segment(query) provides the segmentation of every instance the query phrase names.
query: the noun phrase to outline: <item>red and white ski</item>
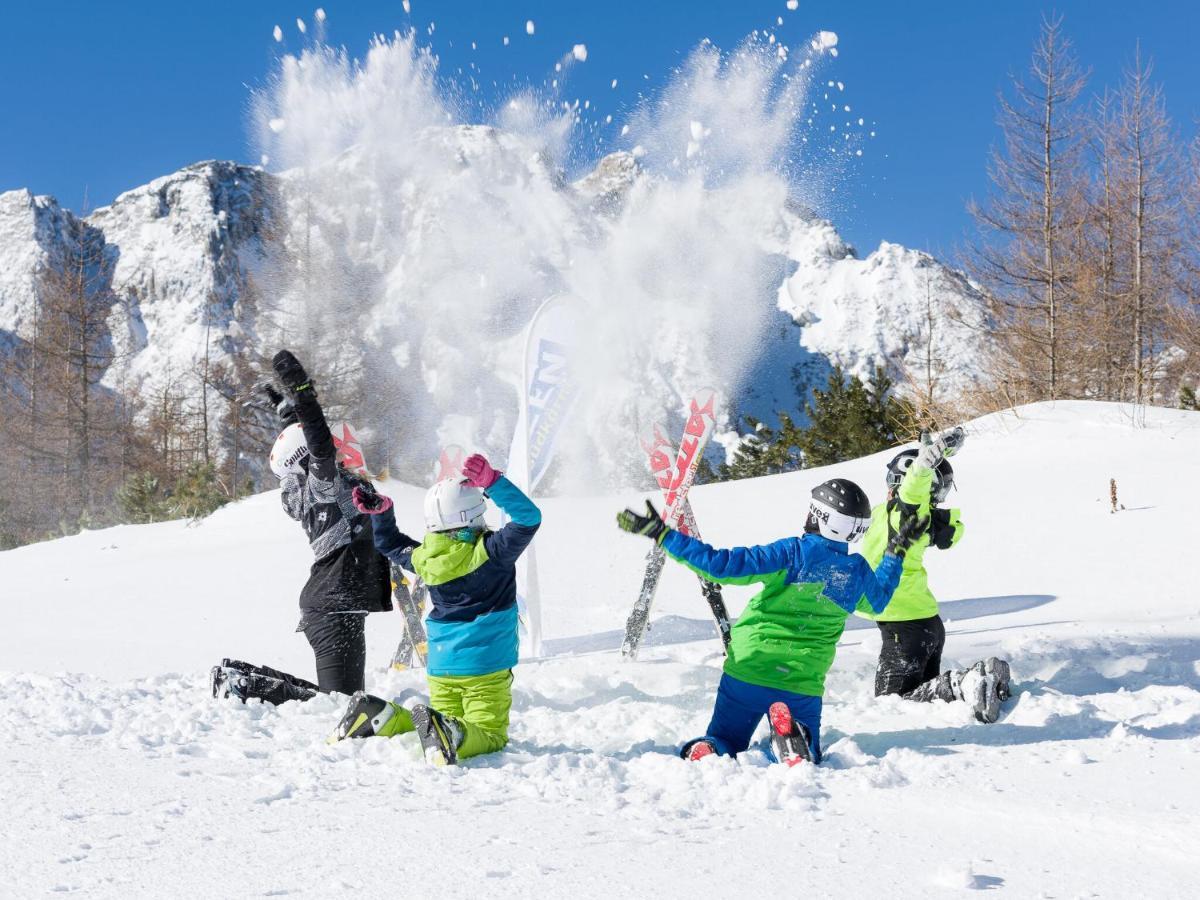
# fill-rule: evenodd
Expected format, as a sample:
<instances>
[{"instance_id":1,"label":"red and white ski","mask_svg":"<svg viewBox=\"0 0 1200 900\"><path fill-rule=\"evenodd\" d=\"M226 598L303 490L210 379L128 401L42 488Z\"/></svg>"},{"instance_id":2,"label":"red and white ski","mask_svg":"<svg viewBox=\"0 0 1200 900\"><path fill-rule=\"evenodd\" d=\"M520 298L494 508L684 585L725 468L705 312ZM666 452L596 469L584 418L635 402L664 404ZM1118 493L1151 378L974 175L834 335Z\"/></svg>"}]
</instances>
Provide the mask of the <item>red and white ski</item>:
<instances>
[{"instance_id":1,"label":"red and white ski","mask_svg":"<svg viewBox=\"0 0 1200 900\"><path fill-rule=\"evenodd\" d=\"M669 477L659 483L663 490L665 506L662 514L664 522L671 527L679 527L683 508L704 450L716 426L716 393L708 388L697 393L690 402L688 419L673 469L665 473ZM650 552L641 590L626 624L621 653L627 658L635 658L649 622L650 610L665 560L665 552L656 545Z\"/></svg>"},{"instance_id":2,"label":"red and white ski","mask_svg":"<svg viewBox=\"0 0 1200 900\"><path fill-rule=\"evenodd\" d=\"M641 446L646 453L650 470L666 496L671 484L676 454L661 425L655 424L650 433L641 438ZM700 583L702 594L713 615L718 635L724 648L728 648L731 636L731 624L724 601L720 585L697 576ZM689 499L685 497L680 505L679 531L698 539L702 539ZM663 553L661 547L655 546L652 552Z\"/></svg>"}]
</instances>

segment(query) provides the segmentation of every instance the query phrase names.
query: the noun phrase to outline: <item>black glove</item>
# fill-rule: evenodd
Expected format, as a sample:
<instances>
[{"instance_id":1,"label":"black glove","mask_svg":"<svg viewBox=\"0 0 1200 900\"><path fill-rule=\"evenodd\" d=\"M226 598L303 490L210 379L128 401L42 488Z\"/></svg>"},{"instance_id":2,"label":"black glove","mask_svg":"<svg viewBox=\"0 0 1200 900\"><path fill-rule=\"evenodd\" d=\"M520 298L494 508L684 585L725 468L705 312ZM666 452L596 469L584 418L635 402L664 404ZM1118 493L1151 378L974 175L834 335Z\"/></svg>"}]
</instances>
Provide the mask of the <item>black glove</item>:
<instances>
[{"instance_id":1,"label":"black glove","mask_svg":"<svg viewBox=\"0 0 1200 900\"><path fill-rule=\"evenodd\" d=\"M917 507L901 503L899 507L900 511L900 523L898 528L889 540L886 552L901 558L911 546L928 528L930 522L929 517L918 517Z\"/></svg>"},{"instance_id":2,"label":"black glove","mask_svg":"<svg viewBox=\"0 0 1200 900\"><path fill-rule=\"evenodd\" d=\"M261 391L276 412L281 424L285 427L294 423L298 420L291 401L283 396L269 381L260 386Z\"/></svg>"},{"instance_id":3,"label":"black glove","mask_svg":"<svg viewBox=\"0 0 1200 900\"><path fill-rule=\"evenodd\" d=\"M642 515L630 509L625 510L617 514L617 526L627 532L646 536L660 544L671 530L663 521L658 512L649 500L646 500L646 514Z\"/></svg>"},{"instance_id":4,"label":"black glove","mask_svg":"<svg viewBox=\"0 0 1200 900\"><path fill-rule=\"evenodd\" d=\"M284 396L269 382L265 382L261 387L261 391L267 398L269 402L273 407L278 408L285 400Z\"/></svg>"},{"instance_id":5,"label":"black glove","mask_svg":"<svg viewBox=\"0 0 1200 900\"><path fill-rule=\"evenodd\" d=\"M273 367L284 387L294 394L313 389L311 381L303 366L289 350L284 349L276 353L273 359Z\"/></svg>"}]
</instances>

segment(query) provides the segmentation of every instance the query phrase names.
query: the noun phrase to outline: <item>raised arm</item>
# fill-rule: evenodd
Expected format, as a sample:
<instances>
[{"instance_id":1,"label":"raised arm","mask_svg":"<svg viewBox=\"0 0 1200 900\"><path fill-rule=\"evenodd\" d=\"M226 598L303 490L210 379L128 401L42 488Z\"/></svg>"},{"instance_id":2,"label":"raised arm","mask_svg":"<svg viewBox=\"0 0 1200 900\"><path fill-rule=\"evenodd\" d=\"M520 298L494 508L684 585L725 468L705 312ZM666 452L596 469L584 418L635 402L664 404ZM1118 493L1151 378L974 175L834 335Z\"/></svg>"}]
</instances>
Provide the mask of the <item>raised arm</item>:
<instances>
[{"instance_id":1,"label":"raised arm","mask_svg":"<svg viewBox=\"0 0 1200 900\"><path fill-rule=\"evenodd\" d=\"M765 545L717 549L699 540L672 529L668 529L661 545L669 556L711 581L727 584L747 584L765 581L796 568L799 555L797 538L790 537Z\"/></svg>"},{"instance_id":2,"label":"raised arm","mask_svg":"<svg viewBox=\"0 0 1200 900\"><path fill-rule=\"evenodd\" d=\"M473 487L481 489L511 520L499 531L485 535L484 543L489 558L503 564L512 564L531 542L541 524L541 511L533 501L500 472L493 468L482 454L472 454L462 464L462 473L467 483Z\"/></svg>"},{"instance_id":3,"label":"raised arm","mask_svg":"<svg viewBox=\"0 0 1200 900\"><path fill-rule=\"evenodd\" d=\"M412 553L420 544L411 537L400 531L396 523L393 511L390 507L375 516L372 521L373 531L373 539L376 550L391 562L413 572L411 559Z\"/></svg>"},{"instance_id":4,"label":"raised arm","mask_svg":"<svg viewBox=\"0 0 1200 900\"><path fill-rule=\"evenodd\" d=\"M333 482L337 475L336 452L333 438L320 405L312 382L302 365L290 351L285 349L278 352L273 359L273 366L281 382L290 393L295 414L303 430L310 454L309 473L327 482Z\"/></svg>"},{"instance_id":5,"label":"raised arm","mask_svg":"<svg viewBox=\"0 0 1200 900\"><path fill-rule=\"evenodd\" d=\"M359 512L372 517L373 531L373 540L376 550L391 562L413 572L411 560L412 552L419 546L419 542L399 530L394 517L393 504L390 498L377 492L370 485L359 485L354 488L351 495L353 504Z\"/></svg>"},{"instance_id":6,"label":"raised arm","mask_svg":"<svg viewBox=\"0 0 1200 900\"><path fill-rule=\"evenodd\" d=\"M861 602L865 602L875 614L882 613L890 601L899 583L903 563L902 558L888 552L874 571L864 557L856 556L860 561Z\"/></svg>"},{"instance_id":7,"label":"raised arm","mask_svg":"<svg viewBox=\"0 0 1200 900\"><path fill-rule=\"evenodd\" d=\"M903 557L915 541L929 526L929 517L918 515L915 505L902 504L900 508L900 521L898 527L889 539L883 559L874 571L864 557L857 555L853 557L859 563L859 587L856 595L842 607L851 612L864 601L876 615L881 613L890 601L899 583L903 566Z\"/></svg>"}]
</instances>

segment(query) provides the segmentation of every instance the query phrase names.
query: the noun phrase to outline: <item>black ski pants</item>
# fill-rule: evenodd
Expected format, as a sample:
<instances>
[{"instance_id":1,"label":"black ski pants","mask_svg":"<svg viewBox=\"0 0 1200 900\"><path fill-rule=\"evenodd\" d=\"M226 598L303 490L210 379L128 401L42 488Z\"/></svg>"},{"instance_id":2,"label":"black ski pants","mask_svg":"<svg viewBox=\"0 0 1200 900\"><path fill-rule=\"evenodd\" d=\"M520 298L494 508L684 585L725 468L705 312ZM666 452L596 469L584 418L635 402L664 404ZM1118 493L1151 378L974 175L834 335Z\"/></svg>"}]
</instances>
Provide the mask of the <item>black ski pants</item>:
<instances>
[{"instance_id":1,"label":"black ski pants","mask_svg":"<svg viewBox=\"0 0 1200 900\"><path fill-rule=\"evenodd\" d=\"M351 694L364 688L364 679L366 652L365 639L365 613L317 613L305 614L301 628L314 652L318 687L322 693L336 692Z\"/></svg>"},{"instance_id":2,"label":"black ski pants","mask_svg":"<svg viewBox=\"0 0 1200 900\"><path fill-rule=\"evenodd\" d=\"M926 702L938 699L949 701L958 699L950 673L941 673L941 657L945 642L945 627L939 615L928 618L908 621L878 622L882 643L875 681L875 695L899 694L909 699Z\"/></svg>"}]
</instances>

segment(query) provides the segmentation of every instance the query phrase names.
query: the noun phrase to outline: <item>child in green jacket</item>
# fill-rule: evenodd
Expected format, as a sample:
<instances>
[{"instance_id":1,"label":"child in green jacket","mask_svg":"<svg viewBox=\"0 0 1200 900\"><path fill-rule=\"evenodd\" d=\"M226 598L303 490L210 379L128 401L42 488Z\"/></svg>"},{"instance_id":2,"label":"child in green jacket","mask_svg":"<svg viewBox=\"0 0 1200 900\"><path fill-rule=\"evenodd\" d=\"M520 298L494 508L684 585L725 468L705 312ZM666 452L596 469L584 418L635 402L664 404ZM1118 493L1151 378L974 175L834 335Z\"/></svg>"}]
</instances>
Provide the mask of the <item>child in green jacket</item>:
<instances>
[{"instance_id":1,"label":"child in green jacket","mask_svg":"<svg viewBox=\"0 0 1200 900\"><path fill-rule=\"evenodd\" d=\"M357 509L374 517L375 547L393 563L418 574L428 587L432 606L427 622L429 703L407 708L361 692L354 695L332 739L390 736L416 731L427 760L437 765L453 764L465 758L502 749L507 744L513 670L518 660L518 619L515 562L529 544L540 526L541 514L535 503L477 453L463 463L463 476L441 479L427 494L423 505L427 531L420 544L397 529L390 498L358 489L353 496ZM507 512L510 521L498 531L489 531L483 523L487 497Z\"/></svg>"},{"instance_id":2,"label":"child in green jacket","mask_svg":"<svg viewBox=\"0 0 1200 900\"><path fill-rule=\"evenodd\" d=\"M719 550L666 526L648 501L645 516L628 509L617 516L619 528L655 539L669 556L715 583L764 585L732 627L730 645L711 720L704 735L685 744L680 755L693 761L714 753L735 755L747 748L758 724L766 714L770 721L772 750L778 760L790 764L820 760L819 732L825 676L831 665L847 617L862 600L877 612L885 609L900 578L901 558L914 535L923 530L925 523L907 519L888 543L884 559L875 571L862 556L848 553L848 543L863 536L872 510L865 494L855 483L835 478L814 488L803 537L788 537L766 545Z\"/></svg>"},{"instance_id":3,"label":"child in green jacket","mask_svg":"<svg viewBox=\"0 0 1200 900\"><path fill-rule=\"evenodd\" d=\"M874 565L882 561L889 538L906 512L928 520L928 528L918 536L905 556L898 586L889 606L881 612L860 605L858 613L876 620L883 640L875 680L875 695L898 694L915 701L969 701L978 720L991 723L998 719L1001 702L1009 698L1009 663L993 656L966 669L941 672L941 658L946 634L924 565L925 551L932 546L944 550L955 546L964 532L959 510L940 508L953 484L953 471L947 458L961 448L966 436L959 427L934 439L923 434L920 449L903 450L887 464L888 500L873 509L871 523L864 540L863 555Z\"/></svg>"}]
</instances>

